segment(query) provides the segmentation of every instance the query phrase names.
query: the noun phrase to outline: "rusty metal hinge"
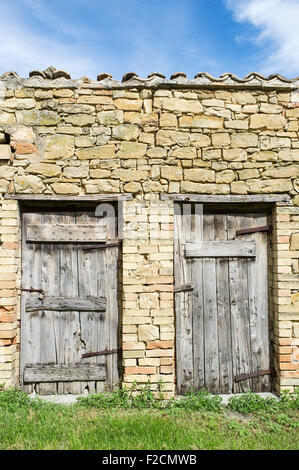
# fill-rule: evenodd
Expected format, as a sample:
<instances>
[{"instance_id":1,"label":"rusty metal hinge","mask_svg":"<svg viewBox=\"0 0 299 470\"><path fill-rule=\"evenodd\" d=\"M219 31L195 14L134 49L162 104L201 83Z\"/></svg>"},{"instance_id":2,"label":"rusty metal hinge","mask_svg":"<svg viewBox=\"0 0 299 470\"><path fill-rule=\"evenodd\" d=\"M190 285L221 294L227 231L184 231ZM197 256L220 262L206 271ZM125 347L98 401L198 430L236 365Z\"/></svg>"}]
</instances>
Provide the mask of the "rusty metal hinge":
<instances>
[{"instance_id":1,"label":"rusty metal hinge","mask_svg":"<svg viewBox=\"0 0 299 470\"><path fill-rule=\"evenodd\" d=\"M193 291L195 287L194 284L190 283L185 283L187 284L177 285L179 286L174 286L173 292L175 293L189 291Z\"/></svg>"},{"instance_id":2,"label":"rusty metal hinge","mask_svg":"<svg viewBox=\"0 0 299 470\"><path fill-rule=\"evenodd\" d=\"M276 373L272 370L261 370L263 371L258 371L246 374L242 374L238 376L235 376L234 379L235 382L238 382L259 376L269 375L273 375Z\"/></svg>"},{"instance_id":3,"label":"rusty metal hinge","mask_svg":"<svg viewBox=\"0 0 299 470\"><path fill-rule=\"evenodd\" d=\"M82 358L92 357L97 356L105 355L117 353L123 350L120 348L117 349L107 350L95 352L93 352L82 354Z\"/></svg>"},{"instance_id":4,"label":"rusty metal hinge","mask_svg":"<svg viewBox=\"0 0 299 470\"><path fill-rule=\"evenodd\" d=\"M272 230L272 225L267 225L263 226L255 227L250 228L240 229L236 231L236 235L240 235L253 233L260 232L271 232Z\"/></svg>"},{"instance_id":5,"label":"rusty metal hinge","mask_svg":"<svg viewBox=\"0 0 299 470\"><path fill-rule=\"evenodd\" d=\"M85 245L83 248L84 251L99 250L108 248L112 247L117 246L119 245L119 241L115 242L113 242L100 245Z\"/></svg>"},{"instance_id":6,"label":"rusty metal hinge","mask_svg":"<svg viewBox=\"0 0 299 470\"><path fill-rule=\"evenodd\" d=\"M27 292L37 292L43 294L44 292L44 290L43 289L33 288L22 288L19 290Z\"/></svg>"}]
</instances>

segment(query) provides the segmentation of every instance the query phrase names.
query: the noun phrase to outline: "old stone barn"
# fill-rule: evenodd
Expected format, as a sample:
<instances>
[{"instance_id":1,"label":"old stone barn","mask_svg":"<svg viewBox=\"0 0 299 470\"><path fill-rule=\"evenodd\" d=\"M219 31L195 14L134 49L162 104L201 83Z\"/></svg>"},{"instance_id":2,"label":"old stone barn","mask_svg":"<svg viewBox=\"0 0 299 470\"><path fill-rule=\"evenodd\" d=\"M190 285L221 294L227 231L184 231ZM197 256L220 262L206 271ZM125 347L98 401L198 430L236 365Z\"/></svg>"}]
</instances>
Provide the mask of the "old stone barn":
<instances>
[{"instance_id":1,"label":"old stone barn","mask_svg":"<svg viewBox=\"0 0 299 470\"><path fill-rule=\"evenodd\" d=\"M157 72L144 79L128 73L121 83L102 73L95 82L85 77L73 81L66 72L50 68L42 72L34 71L27 80L10 71L0 78L0 383L22 386L25 391L43 394L87 393L136 384L140 388L149 382L155 391L160 383L167 396L185 393L189 387L205 388L214 393L225 393L294 390L299 381L299 82L276 75L267 78L253 73L242 79L227 73L218 78L202 73L190 80L182 73L175 74L168 80Z\"/></svg>"}]
</instances>

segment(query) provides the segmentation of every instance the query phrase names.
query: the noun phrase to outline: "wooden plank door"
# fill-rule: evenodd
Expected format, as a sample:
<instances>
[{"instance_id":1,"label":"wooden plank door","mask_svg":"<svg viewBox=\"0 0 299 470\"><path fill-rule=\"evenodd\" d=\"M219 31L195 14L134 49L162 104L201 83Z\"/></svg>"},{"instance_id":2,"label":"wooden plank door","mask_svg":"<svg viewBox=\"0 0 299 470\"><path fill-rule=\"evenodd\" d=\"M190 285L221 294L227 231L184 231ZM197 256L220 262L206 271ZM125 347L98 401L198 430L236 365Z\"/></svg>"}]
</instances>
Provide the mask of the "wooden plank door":
<instances>
[{"instance_id":1,"label":"wooden plank door","mask_svg":"<svg viewBox=\"0 0 299 470\"><path fill-rule=\"evenodd\" d=\"M195 224L195 215L175 215L175 285L178 287L190 282L194 289L175 293L176 327L177 389L179 394L185 393L188 388L200 389L205 388L212 393L233 393L249 391L259 392L271 390L271 375L260 375L245 380L235 381L240 375L267 371L271 369L270 360L269 319L267 273L267 232L256 232L237 236L236 231L240 229L265 226L267 222L267 216L261 213L249 214L221 213L204 211L201 223Z\"/></svg>"},{"instance_id":2,"label":"wooden plank door","mask_svg":"<svg viewBox=\"0 0 299 470\"><path fill-rule=\"evenodd\" d=\"M82 354L104 351L118 350L118 246L113 246L102 249L90 249L104 244L107 237L107 229L104 218L99 222L93 211L68 211L24 212L22 219L22 278L20 380L24 390L41 394L91 393L105 389L113 389L118 383L118 353L83 358Z\"/></svg>"}]
</instances>

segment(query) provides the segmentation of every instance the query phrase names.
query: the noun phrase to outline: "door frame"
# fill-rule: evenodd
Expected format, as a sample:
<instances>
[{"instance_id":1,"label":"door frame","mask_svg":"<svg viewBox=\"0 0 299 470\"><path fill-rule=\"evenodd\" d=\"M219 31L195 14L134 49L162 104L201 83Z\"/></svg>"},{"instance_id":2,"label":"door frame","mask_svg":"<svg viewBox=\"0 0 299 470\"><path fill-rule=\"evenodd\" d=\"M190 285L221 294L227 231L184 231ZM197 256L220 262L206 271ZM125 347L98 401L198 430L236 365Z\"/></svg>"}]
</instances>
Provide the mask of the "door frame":
<instances>
[{"instance_id":1,"label":"door frame","mask_svg":"<svg viewBox=\"0 0 299 470\"><path fill-rule=\"evenodd\" d=\"M253 213L260 212L268 215L272 229L269 232L267 238L267 268L268 290L269 351L270 363L270 370L273 371L271 382L271 391L274 390L274 379L278 374L276 367L274 341L273 331L274 325L274 315L273 294L274 290L273 279L273 250L274 242L273 238L274 218L274 213L277 203L289 201L289 195L270 195L269 197L249 196L226 196L186 195L169 195L169 199L171 199L182 207L185 204L202 204L211 211L214 209L218 212L243 213ZM176 376L177 378L178 363L179 359L177 356L177 327L176 306L175 295L174 297L175 338L176 336L175 347ZM161 195L161 199L167 199L167 195ZM178 383L175 388L178 392ZM174 259L174 270L176 264Z\"/></svg>"},{"instance_id":2,"label":"door frame","mask_svg":"<svg viewBox=\"0 0 299 470\"><path fill-rule=\"evenodd\" d=\"M23 264L22 260L24 233L22 221L23 213L29 210L37 212L41 212L49 210L67 212L76 209L81 211L95 208L99 203L112 203L116 209L116 216L118 217L122 211L122 202L133 199L133 195L129 193L127 194L117 194L107 194L76 196L36 195L27 194L13 195L6 195L6 199L13 199L18 201L20 221L20 231L19 229L20 241L19 287L18 292L19 316L18 328L19 346L19 352L16 367L16 375L19 385L23 385L23 380L21 376L22 346L21 304L22 300L22 274ZM121 336L122 326L122 270L118 269L117 285L118 299L118 316L117 339L119 351L122 340ZM117 356L119 383L122 383L122 359L120 351ZM118 253L118 267L121 259L122 241L120 238Z\"/></svg>"}]
</instances>

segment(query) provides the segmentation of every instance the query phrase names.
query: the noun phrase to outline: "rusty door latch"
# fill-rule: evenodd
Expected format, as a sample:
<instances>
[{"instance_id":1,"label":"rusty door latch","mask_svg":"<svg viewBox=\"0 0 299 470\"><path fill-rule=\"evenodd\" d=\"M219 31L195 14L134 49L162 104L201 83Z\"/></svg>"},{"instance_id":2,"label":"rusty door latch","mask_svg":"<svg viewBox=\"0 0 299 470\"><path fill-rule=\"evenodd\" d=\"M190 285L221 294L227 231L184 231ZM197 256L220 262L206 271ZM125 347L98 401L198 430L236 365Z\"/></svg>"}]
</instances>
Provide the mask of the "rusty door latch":
<instances>
[{"instance_id":1,"label":"rusty door latch","mask_svg":"<svg viewBox=\"0 0 299 470\"><path fill-rule=\"evenodd\" d=\"M272 230L272 225L269 224L264 226L254 227L242 229L237 230L236 233L237 237L239 235L243 235L252 233L261 232L271 232Z\"/></svg>"},{"instance_id":2,"label":"rusty door latch","mask_svg":"<svg viewBox=\"0 0 299 470\"><path fill-rule=\"evenodd\" d=\"M106 355L111 354L117 353L121 351L122 350L120 347L119 349L105 350L103 351L93 352L82 354L82 358L86 358L90 357Z\"/></svg>"},{"instance_id":3,"label":"rusty door latch","mask_svg":"<svg viewBox=\"0 0 299 470\"><path fill-rule=\"evenodd\" d=\"M263 371L258 371L250 373L244 374L238 375L240 376L235 376L234 379L235 382L239 382L245 380L259 376L270 375L275 375L275 372L272 370L261 370Z\"/></svg>"}]
</instances>

